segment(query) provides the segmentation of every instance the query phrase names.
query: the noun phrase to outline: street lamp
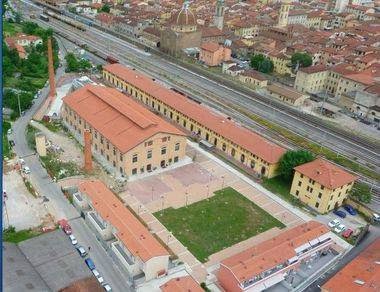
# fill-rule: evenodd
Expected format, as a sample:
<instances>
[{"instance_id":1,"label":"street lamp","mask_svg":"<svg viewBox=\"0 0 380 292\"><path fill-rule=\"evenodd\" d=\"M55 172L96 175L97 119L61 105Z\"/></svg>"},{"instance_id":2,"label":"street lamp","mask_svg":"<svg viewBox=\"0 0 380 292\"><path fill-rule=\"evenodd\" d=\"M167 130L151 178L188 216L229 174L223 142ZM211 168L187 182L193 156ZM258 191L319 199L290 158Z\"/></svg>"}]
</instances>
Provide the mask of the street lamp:
<instances>
[{"instance_id":1,"label":"street lamp","mask_svg":"<svg viewBox=\"0 0 380 292\"><path fill-rule=\"evenodd\" d=\"M173 236L171 235L173 234L169 233L167 239L167 245L169 245L170 238Z\"/></svg>"},{"instance_id":2,"label":"street lamp","mask_svg":"<svg viewBox=\"0 0 380 292\"><path fill-rule=\"evenodd\" d=\"M152 185L151 190L151 199L153 203L153 199L154 195L153 197L154 192L154 188Z\"/></svg>"},{"instance_id":3,"label":"street lamp","mask_svg":"<svg viewBox=\"0 0 380 292\"><path fill-rule=\"evenodd\" d=\"M222 190L224 188L225 178L225 176L223 175L221 176L222 180Z\"/></svg>"},{"instance_id":4,"label":"street lamp","mask_svg":"<svg viewBox=\"0 0 380 292\"><path fill-rule=\"evenodd\" d=\"M161 203L161 214L162 214L164 206L164 195L161 195L162 202Z\"/></svg>"},{"instance_id":5,"label":"street lamp","mask_svg":"<svg viewBox=\"0 0 380 292\"><path fill-rule=\"evenodd\" d=\"M186 208L188 205L188 193L186 190L185 197L186 200L185 201Z\"/></svg>"}]
</instances>

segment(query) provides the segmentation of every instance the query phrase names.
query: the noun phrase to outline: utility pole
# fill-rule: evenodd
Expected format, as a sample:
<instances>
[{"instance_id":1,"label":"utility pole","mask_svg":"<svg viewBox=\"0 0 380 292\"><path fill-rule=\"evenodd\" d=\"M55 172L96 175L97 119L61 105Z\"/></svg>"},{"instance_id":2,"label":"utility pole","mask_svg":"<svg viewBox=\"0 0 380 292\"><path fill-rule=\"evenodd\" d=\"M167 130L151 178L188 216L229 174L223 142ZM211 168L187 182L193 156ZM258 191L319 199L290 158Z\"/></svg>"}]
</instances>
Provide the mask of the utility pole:
<instances>
[{"instance_id":1,"label":"utility pole","mask_svg":"<svg viewBox=\"0 0 380 292\"><path fill-rule=\"evenodd\" d=\"M18 107L19 111L19 115L21 118L21 112L22 114L21 110L20 99L19 92L17 92Z\"/></svg>"}]
</instances>

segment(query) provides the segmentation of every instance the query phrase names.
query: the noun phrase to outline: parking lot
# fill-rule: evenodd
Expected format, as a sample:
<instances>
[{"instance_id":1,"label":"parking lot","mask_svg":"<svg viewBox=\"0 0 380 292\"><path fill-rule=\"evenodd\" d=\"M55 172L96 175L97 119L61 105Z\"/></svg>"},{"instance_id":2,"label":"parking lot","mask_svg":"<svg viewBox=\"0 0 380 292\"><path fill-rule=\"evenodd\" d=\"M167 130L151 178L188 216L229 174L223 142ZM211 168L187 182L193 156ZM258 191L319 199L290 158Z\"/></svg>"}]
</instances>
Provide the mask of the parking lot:
<instances>
[{"instance_id":1,"label":"parking lot","mask_svg":"<svg viewBox=\"0 0 380 292\"><path fill-rule=\"evenodd\" d=\"M321 222L325 223L327 226L329 222L330 222L336 219L340 221L341 222L339 223L344 225L346 229L350 229L354 231L366 225L366 221L359 215L355 215L355 216L351 215L341 207L339 210L343 211L346 213L346 217L342 218L332 212L329 213L325 215L318 215L316 219ZM335 228L330 228L333 229Z\"/></svg>"}]
</instances>

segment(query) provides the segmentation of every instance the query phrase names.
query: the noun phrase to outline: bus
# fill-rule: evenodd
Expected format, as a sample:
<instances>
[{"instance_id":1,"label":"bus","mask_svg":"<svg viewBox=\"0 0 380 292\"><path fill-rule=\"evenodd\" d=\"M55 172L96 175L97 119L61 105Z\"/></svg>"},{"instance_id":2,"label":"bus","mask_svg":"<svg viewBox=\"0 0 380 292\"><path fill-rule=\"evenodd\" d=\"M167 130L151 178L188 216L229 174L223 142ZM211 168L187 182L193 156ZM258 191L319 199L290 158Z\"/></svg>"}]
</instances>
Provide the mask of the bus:
<instances>
[{"instance_id":1,"label":"bus","mask_svg":"<svg viewBox=\"0 0 380 292\"><path fill-rule=\"evenodd\" d=\"M41 20L48 22L49 21L49 17L48 16L44 14L40 14L39 17Z\"/></svg>"}]
</instances>

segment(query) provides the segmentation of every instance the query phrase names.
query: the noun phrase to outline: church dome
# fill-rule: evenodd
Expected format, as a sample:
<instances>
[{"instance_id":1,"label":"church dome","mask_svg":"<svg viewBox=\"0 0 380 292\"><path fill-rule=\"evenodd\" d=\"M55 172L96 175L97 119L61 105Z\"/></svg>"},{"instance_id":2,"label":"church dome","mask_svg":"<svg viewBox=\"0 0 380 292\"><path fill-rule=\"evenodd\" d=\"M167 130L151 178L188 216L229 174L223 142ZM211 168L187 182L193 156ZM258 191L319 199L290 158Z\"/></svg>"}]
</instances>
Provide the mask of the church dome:
<instances>
[{"instance_id":1,"label":"church dome","mask_svg":"<svg viewBox=\"0 0 380 292\"><path fill-rule=\"evenodd\" d=\"M185 2L180 11L174 15L173 20L173 24L177 26L193 26L197 25L196 18L193 12L190 10L189 5L186 1Z\"/></svg>"}]
</instances>

